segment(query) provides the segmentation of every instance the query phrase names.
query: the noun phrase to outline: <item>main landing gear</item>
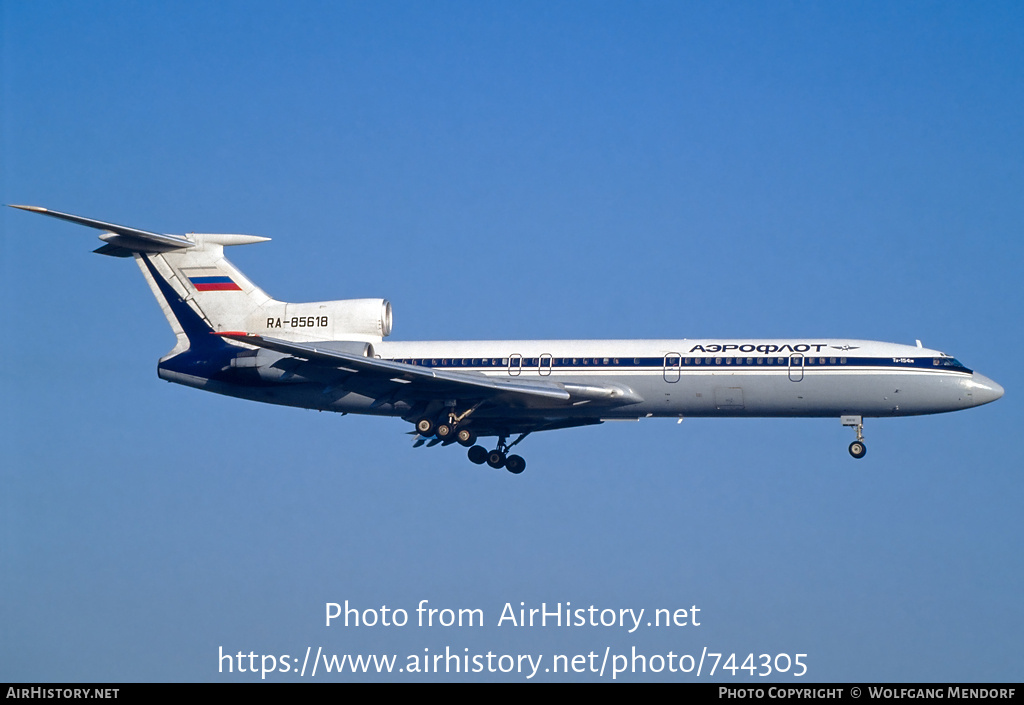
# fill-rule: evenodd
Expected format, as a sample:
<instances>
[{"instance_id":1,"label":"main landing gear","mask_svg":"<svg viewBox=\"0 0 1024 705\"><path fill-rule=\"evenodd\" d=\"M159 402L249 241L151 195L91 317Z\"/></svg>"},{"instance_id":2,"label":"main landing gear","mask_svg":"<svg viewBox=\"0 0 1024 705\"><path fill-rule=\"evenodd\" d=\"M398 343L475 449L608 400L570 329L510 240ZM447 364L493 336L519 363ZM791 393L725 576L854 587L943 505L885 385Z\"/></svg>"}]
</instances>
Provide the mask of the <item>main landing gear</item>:
<instances>
[{"instance_id":1,"label":"main landing gear","mask_svg":"<svg viewBox=\"0 0 1024 705\"><path fill-rule=\"evenodd\" d=\"M425 416L415 422L415 433L423 437L414 444L420 446L429 438L428 447L441 443L445 445L456 443L468 448L468 459L476 465L486 464L495 469L504 468L514 474L520 474L525 470L526 462L521 456L513 454L509 456L508 451L524 439L529 433L522 433L512 444L507 444L507 436L500 436L496 449L488 451L482 446L476 445L477 437L472 428L461 423L476 407L458 416L452 411L440 419Z\"/></svg>"},{"instance_id":2,"label":"main landing gear","mask_svg":"<svg viewBox=\"0 0 1024 705\"><path fill-rule=\"evenodd\" d=\"M863 422L861 416L841 416L842 425L855 428L857 436L857 440L851 443L849 447L849 452L851 456L857 459L863 458L866 453L866 446L864 442L863 431Z\"/></svg>"},{"instance_id":3,"label":"main landing gear","mask_svg":"<svg viewBox=\"0 0 1024 705\"><path fill-rule=\"evenodd\" d=\"M502 436L499 440L497 448L489 452L482 446L474 445L468 451L469 460L477 465L488 464L491 468L499 469L503 467L513 474L520 474L526 469L526 461L519 455L509 455L508 450L528 435L524 433L512 444L506 445L507 436Z\"/></svg>"},{"instance_id":4,"label":"main landing gear","mask_svg":"<svg viewBox=\"0 0 1024 705\"><path fill-rule=\"evenodd\" d=\"M447 443L456 442L466 447L474 445L477 438L475 433L469 427L459 427L457 420L447 419L439 422L427 417L418 420L415 425L416 432L424 438L434 437L441 442Z\"/></svg>"}]
</instances>

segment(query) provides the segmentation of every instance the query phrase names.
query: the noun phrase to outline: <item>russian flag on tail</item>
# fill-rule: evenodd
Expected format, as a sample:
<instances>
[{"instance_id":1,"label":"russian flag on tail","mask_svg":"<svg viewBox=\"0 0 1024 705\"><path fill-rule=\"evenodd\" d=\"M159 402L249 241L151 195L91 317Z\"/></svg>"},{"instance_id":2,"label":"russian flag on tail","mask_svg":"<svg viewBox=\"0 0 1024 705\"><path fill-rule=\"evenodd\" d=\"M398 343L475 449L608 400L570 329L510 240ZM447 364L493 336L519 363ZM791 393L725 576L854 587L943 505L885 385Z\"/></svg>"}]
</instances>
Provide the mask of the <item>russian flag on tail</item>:
<instances>
[{"instance_id":1,"label":"russian flag on tail","mask_svg":"<svg viewBox=\"0 0 1024 705\"><path fill-rule=\"evenodd\" d=\"M236 284L229 276L198 276L189 278L190 283L200 292L217 291L240 291L241 287Z\"/></svg>"}]
</instances>

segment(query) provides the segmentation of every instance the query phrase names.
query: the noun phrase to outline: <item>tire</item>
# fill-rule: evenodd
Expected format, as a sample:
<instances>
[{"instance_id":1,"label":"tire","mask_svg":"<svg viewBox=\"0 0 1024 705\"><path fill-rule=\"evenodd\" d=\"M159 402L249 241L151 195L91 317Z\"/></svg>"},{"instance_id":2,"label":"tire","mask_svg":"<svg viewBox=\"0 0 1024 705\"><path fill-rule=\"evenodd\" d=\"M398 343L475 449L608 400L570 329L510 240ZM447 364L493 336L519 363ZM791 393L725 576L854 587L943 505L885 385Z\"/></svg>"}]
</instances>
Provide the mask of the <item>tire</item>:
<instances>
[{"instance_id":1,"label":"tire","mask_svg":"<svg viewBox=\"0 0 1024 705\"><path fill-rule=\"evenodd\" d=\"M849 452L851 456L857 459L863 458L866 453L866 448L865 444L859 441L855 441L849 445Z\"/></svg>"},{"instance_id":2,"label":"tire","mask_svg":"<svg viewBox=\"0 0 1024 705\"><path fill-rule=\"evenodd\" d=\"M456 436L457 442L464 447L469 447L475 445L477 437L470 429L466 428L457 429Z\"/></svg>"},{"instance_id":3,"label":"tire","mask_svg":"<svg viewBox=\"0 0 1024 705\"><path fill-rule=\"evenodd\" d=\"M505 462L505 466L508 471L513 474L520 474L526 469L526 461L521 456L515 455L509 455Z\"/></svg>"},{"instance_id":4,"label":"tire","mask_svg":"<svg viewBox=\"0 0 1024 705\"><path fill-rule=\"evenodd\" d=\"M505 454L498 450L493 450L488 453L486 461L489 466L495 469L500 469L506 465L506 458Z\"/></svg>"},{"instance_id":5,"label":"tire","mask_svg":"<svg viewBox=\"0 0 1024 705\"><path fill-rule=\"evenodd\" d=\"M476 445L470 448L468 452L468 457L470 461L477 465L481 465L487 462L488 454L484 447Z\"/></svg>"},{"instance_id":6,"label":"tire","mask_svg":"<svg viewBox=\"0 0 1024 705\"><path fill-rule=\"evenodd\" d=\"M422 436L429 437L434 435L436 430L436 424L433 419L426 417L417 420L415 427L417 432Z\"/></svg>"}]
</instances>

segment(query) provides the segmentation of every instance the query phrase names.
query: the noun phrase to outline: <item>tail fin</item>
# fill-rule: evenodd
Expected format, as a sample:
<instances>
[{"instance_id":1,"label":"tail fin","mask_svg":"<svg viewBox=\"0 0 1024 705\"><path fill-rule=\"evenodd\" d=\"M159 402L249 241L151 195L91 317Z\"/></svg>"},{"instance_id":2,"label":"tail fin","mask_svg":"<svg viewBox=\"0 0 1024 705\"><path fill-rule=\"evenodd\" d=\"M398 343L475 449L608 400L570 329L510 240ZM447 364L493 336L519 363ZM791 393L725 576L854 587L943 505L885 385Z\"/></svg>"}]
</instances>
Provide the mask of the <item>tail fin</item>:
<instances>
[{"instance_id":1,"label":"tail fin","mask_svg":"<svg viewBox=\"0 0 1024 705\"><path fill-rule=\"evenodd\" d=\"M392 316L390 303L382 299L359 299L287 304L272 298L254 284L223 256L223 246L267 240L243 235L190 234L194 247L160 253L135 253L136 260L178 338L178 343L170 356L192 347L212 345L211 338L223 343L222 339L208 333L241 332L268 334L288 341L303 342L334 340L379 342L391 332Z\"/></svg>"},{"instance_id":2,"label":"tail fin","mask_svg":"<svg viewBox=\"0 0 1024 705\"><path fill-rule=\"evenodd\" d=\"M167 358L191 348L218 345L212 332L246 329L251 319L260 317L260 311L274 300L248 279L223 256L223 245L228 244L248 244L244 242L231 242L252 236L193 234L193 248L161 253L133 252L134 257L177 338L177 343Z\"/></svg>"},{"instance_id":3,"label":"tail fin","mask_svg":"<svg viewBox=\"0 0 1024 705\"><path fill-rule=\"evenodd\" d=\"M269 241L266 237L232 234L209 234L167 235L58 212L35 206L11 206L105 231L99 237L106 244L94 251L100 254L119 257L134 257L177 337L177 344L164 360L191 348L221 347L225 344L210 332L245 329L254 316L273 300L249 280L223 256L223 246Z\"/></svg>"},{"instance_id":4,"label":"tail fin","mask_svg":"<svg viewBox=\"0 0 1024 705\"><path fill-rule=\"evenodd\" d=\"M382 299L360 299L304 303L286 303L271 298L247 278L223 256L223 247L269 241L266 237L235 234L209 234L165 235L31 206L11 206L105 231L99 237L105 243L96 253L119 257L134 257L177 337L175 348L161 359L162 363L188 350L207 351L224 347L234 351L238 348L209 333L233 331L267 334L289 341L302 342L333 340L379 342L391 332L392 318L390 303Z\"/></svg>"}]
</instances>

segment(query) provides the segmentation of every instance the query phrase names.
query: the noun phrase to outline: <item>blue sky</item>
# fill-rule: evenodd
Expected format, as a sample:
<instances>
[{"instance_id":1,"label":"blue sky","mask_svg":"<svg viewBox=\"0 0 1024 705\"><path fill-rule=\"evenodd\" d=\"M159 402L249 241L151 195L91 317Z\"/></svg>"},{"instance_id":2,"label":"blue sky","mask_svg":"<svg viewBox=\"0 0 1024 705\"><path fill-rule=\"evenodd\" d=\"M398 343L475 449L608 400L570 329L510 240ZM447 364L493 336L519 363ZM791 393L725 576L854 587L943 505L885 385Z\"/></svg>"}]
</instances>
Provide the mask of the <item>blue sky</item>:
<instances>
[{"instance_id":1,"label":"blue sky","mask_svg":"<svg viewBox=\"0 0 1024 705\"><path fill-rule=\"evenodd\" d=\"M1024 168L1024 11L1018 3L288 3L42 2L1 4L2 203L27 203L164 232L239 232L270 236L273 242L230 252L231 259L272 296L293 301L386 296L395 306L395 339L778 337L850 337L923 344L952 354L1007 388L996 405L941 416L867 421L868 456L858 463L845 452L853 434L836 420L656 420L534 435L521 446L530 468L520 477L473 466L456 449L413 449L402 421L335 416L234 400L163 383L154 368L174 338L133 264L93 255L96 232L9 209L0 214L3 306L0 531L0 681L246 681L254 676L218 672L218 651L296 656L321 647L328 653L555 653L807 653L808 681L1020 681L1022 551L1019 369ZM620 609L701 608L702 626L667 629L497 627L506 602ZM324 627L326 601L411 611L425 598L434 607L480 608L488 622L473 629ZM541 674L539 680L609 680L609 676ZM693 675L646 673L622 679L694 680ZM526 680L521 674L482 674L469 680ZM726 682L763 682L741 671Z\"/></svg>"}]
</instances>

